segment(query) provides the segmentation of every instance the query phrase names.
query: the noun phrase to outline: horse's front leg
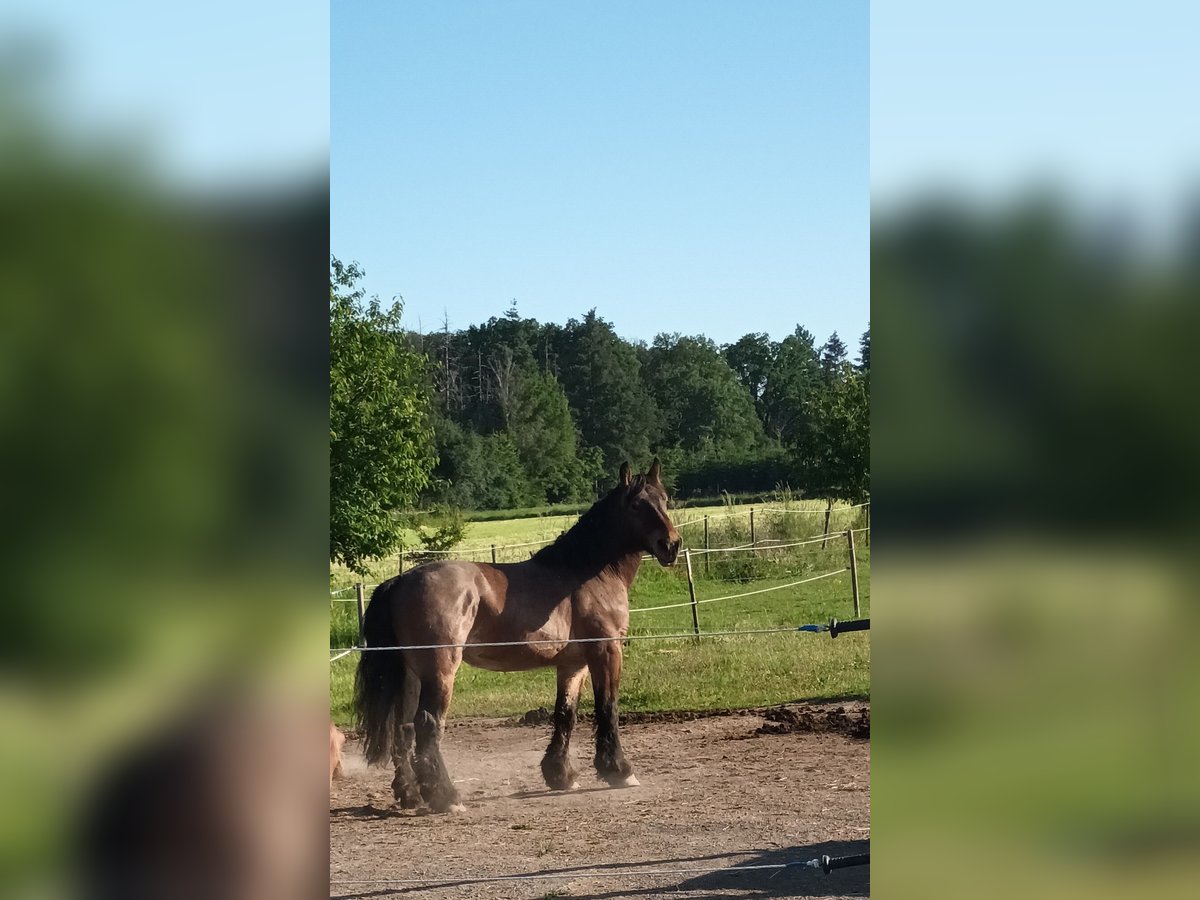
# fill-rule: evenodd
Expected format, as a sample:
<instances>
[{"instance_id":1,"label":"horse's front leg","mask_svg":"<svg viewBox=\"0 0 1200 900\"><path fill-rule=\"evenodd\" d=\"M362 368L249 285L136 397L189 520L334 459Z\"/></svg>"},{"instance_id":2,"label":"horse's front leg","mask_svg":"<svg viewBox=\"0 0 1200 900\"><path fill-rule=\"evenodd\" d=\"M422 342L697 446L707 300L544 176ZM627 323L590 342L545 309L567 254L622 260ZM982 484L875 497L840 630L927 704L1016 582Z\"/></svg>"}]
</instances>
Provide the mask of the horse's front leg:
<instances>
[{"instance_id":1,"label":"horse's front leg","mask_svg":"<svg viewBox=\"0 0 1200 900\"><path fill-rule=\"evenodd\" d=\"M592 677L595 703L595 736L596 748L594 761L598 774L612 786L635 786L639 783L621 749L618 728L618 706L619 688L622 666L622 651L619 641L596 643L587 662Z\"/></svg>"},{"instance_id":2,"label":"horse's front leg","mask_svg":"<svg viewBox=\"0 0 1200 900\"><path fill-rule=\"evenodd\" d=\"M541 764L542 773L547 785L553 790L571 790L578 787L577 774L570 765L569 750L571 736L576 720L577 702L583 680L587 673L586 665L559 667L557 671L557 692L553 724L554 728L552 739Z\"/></svg>"}]
</instances>

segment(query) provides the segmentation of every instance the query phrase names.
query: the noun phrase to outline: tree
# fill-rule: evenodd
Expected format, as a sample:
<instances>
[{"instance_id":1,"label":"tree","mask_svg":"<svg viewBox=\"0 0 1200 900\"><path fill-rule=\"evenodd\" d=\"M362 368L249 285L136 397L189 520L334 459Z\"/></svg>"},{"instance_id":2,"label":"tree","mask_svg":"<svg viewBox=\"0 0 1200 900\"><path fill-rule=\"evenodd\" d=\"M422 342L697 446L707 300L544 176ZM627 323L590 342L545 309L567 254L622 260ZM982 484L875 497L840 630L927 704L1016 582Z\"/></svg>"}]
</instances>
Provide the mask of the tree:
<instances>
[{"instance_id":1,"label":"tree","mask_svg":"<svg viewBox=\"0 0 1200 900\"><path fill-rule=\"evenodd\" d=\"M533 505L542 501L531 485L522 465L518 451L510 436L504 432L482 435L464 429L448 418L437 422L437 442L440 458L429 499L459 507L474 509L516 508Z\"/></svg>"},{"instance_id":2,"label":"tree","mask_svg":"<svg viewBox=\"0 0 1200 900\"><path fill-rule=\"evenodd\" d=\"M810 491L823 496L861 502L866 498L870 488L869 394L866 377L862 373L850 372L837 379L818 395L813 405L811 429L806 441L805 476Z\"/></svg>"},{"instance_id":3,"label":"tree","mask_svg":"<svg viewBox=\"0 0 1200 900\"><path fill-rule=\"evenodd\" d=\"M544 496L539 501L560 502L588 498L594 482L603 470L595 452L581 455L576 427L571 415L566 396L554 375L534 371L520 374L516 379L507 430L532 486Z\"/></svg>"},{"instance_id":4,"label":"tree","mask_svg":"<svg viewBox=\"0 0 1200 900\"><path fill-rule=\"evenodd\" d=\"M760 415L762 411L761 404L768 376L776 354L778 347L765 333L749 333L733 344L725 346L722 351L726 361L741 383L749 392Z\"/></svg>"},{"instance_id":5,"label":"tree","mask_svg":"<svg viewBox=\"0 0 1200 900\"><path fill-rule=\"evenodd\" d=\"M791 455L794 482L809 493L832 498L861 500L869 490L869 388L867 376L846 363L846 348L835 332L817 353L812 334L800 326L781 343L764 392L764 408L772 428Z\"/></svg>"},{"instance_id":6,"label":"tree","mask_svg":"<svg viewBox=\"0 0 1200 900\"><path fill-rule=\"evenodd\" d=\"M821 349L820 366L822 375L826 382L832 382L840 374L847 357L847 349L845 343L841 340L835 330Z\"/></svg>"},{"instance_id":7,"label":"tree","mask_svg":"<svg viewBox=\"0 0 1200 900\"><path fill-rule=\"evenodd\" d=\"M477 432L486 434L506 428L519 372L536 368L547 356L541 336L542 328L534 319L520 319L514 303L502 317L493 317L486 322L449 335L443 341L450 349L429 356L438 374L438 383L458 383L459 391L456 402L443 407L456 422Z\"/></svg>"},{"instance_id":8,"label":"tree","mask_svg":"<svg viewBox=\"0 0 1200 900\"><path fill-rule=\"evenodd\" d=\"M811 406L821 386L820 365L812 334L799 325L793 333L780 342L763 393L763 416L768 432L782 441L793 446L801 443L808 432L811 418Z\"/></svg>"},{"instance_id":9,"label":"tree","mask_svg":"<svg viewBox=\"0 0 1200 900\"><path fill-rule=\"evenodd\" d=\"M868 323L868 329L861 335L859 343L859 361L857 366L858 370L869 375L870 369L870 328Z\"/></svg>"},{"instance_id":10,"label":"tree","mask_svg":"<svg viewBox=\"0 0 1200 900\"><path fill-rule=\"evenodd\" d=\"M401 305L397 303L384 310L375 296L363 304L364 292L356 286L363 273L358 266L330 258L330 558L361 574L367 559L385 555L398 548L402 528L395 512L415 502L436 462L430 418L430 386L423 358L408 348L400 330Z\"/></svg>"},{"instance_id":11,"label":"tree","mask_svg":"<svg viewBox=\"0 0 1200 900\"><path fill-rule=\"evenodd\" d=\"M645 373L645 381L659 409L664 443L692 452L727 454L743 453L761 441L762 431L749 391L742 384L712 341L702 336L688 337L660 334L651 346Z\"/></svg>"},{"instance_id":12,"label":"tree","mask_svg":"<svg viewBox=\"0 0 1200 900\"><path fill-rule=\"evenodd\" d=\"M611 326L592 310L581 320L572 319L556 335L557 347L553 348L558 361L559 377L586 443L601 450L606 470L615 470L624 460L649 458L652 444L658 436L657 410L640 377L640 364L635 349L616 335Z\"/></svg>"}]
</instances>

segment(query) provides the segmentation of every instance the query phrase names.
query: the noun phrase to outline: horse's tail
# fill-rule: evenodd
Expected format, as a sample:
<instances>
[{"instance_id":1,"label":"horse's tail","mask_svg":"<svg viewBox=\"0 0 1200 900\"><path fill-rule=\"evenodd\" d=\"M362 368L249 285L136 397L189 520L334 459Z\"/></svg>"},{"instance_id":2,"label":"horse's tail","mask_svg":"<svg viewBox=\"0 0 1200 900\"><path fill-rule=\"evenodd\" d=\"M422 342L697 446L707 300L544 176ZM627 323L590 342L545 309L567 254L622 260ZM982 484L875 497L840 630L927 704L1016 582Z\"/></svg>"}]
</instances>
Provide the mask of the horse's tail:
<instances>
[{"instance_id":1,"label":"horse's tail","mask_svg":"<svg viewBox=\"0 0 1200 900\"><path fill-rule=\"evenodd\" d=\"M355 680L355 705L357 725L363 736L365 758L369 764L383 764L391 761L395 718L399 713L405 686L406 668L401 651L361 652ZM395 637L391 625L391 611L387 595L396 584L394 579L377 586L364 614L363 629L366 647L395 646Z\"/></svg>"}]
</instances>

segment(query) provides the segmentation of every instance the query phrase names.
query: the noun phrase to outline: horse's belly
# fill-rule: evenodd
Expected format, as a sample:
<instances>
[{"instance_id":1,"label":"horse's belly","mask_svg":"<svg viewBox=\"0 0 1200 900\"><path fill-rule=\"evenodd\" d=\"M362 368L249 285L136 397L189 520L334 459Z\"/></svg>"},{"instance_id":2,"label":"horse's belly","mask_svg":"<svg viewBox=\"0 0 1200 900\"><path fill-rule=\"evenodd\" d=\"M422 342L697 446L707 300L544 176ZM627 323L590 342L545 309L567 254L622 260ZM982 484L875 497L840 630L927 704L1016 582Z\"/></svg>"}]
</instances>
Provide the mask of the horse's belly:
<instances>
[{"instance_id":1,"label":"horse's belly","mask_svg":"<svg viewBox=\"0 0 1200 900\"><path fill-rule=\"evenodd\" d=\"M556 664L563 651L572 645L565 643L552 644L494 647L464 648L463 660L472 666L493 671L521 671L541 668Z\"/></svg>"}]
</instances>

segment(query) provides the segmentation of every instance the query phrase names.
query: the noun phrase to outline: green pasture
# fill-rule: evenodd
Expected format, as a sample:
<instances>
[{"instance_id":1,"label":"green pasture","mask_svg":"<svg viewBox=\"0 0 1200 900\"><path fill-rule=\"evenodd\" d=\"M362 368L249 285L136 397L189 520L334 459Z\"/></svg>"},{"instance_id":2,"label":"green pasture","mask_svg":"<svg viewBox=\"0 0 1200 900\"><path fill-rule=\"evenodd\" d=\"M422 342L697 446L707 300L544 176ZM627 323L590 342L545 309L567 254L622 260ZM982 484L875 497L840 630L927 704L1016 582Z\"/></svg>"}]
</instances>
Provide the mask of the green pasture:
<instances>
[{"instance_id":1,"label":"green pasture","mask_svg":"<svg viewBox=\"0 0 1200 900\"><path fill-rule=\"evenodd\" d=\"M626 645L621 707L630 711L694 710L765 705L795 700L870 695L869 634L855 632L832 639L826 634L785 633L764 635L629 641ZM849 573L844 571L817 581L745 597L698 604L701 632L782 628L854 617ZM824 550L819 543L769 552L717 554L692 559L698 601L777 587L848 566L845 534L835 534ZM521 673L493 673L464 665L459 671L451 716L511 715L554 703L555 677L552 669ZM631 591L631 610L689 601L683 557L671 570L645 561ZM795 539L822 531L823 515L786 515L756 514L756 538ZM631 635L691 633L691 606L631 614ZM331 664L331 710L336 723L351 724L350 700L357 653ZM483 523L484 547L495 541L535 540L549 522L524 519ZM351 646L357 637L355 603L331 602L330 647ZM709 520L712 546L735 546L748 538L747 520ZM862 616L870 612L870 552L859 534L857 548ZM861 527L861 510L836 510L831 528ZM728 511L723 506L676 511L677 522ZM591 707L590 687L585 689L581 708ZM686 542L694 547L703 542L685 533ZM572 520L562 519L549 538Z\"/></svg>"}]
</instances>

